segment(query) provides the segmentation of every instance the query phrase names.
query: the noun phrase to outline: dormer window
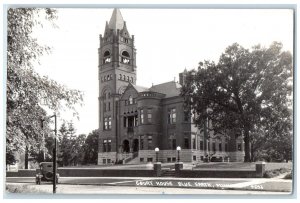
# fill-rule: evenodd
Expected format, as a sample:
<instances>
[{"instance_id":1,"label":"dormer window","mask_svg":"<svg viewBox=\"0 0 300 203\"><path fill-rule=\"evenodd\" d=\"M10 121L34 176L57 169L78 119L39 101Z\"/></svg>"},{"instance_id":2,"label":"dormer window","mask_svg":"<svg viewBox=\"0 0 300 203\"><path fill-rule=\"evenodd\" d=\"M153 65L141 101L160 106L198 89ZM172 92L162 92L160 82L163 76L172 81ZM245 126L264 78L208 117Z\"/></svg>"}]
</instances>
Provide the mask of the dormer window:
<instances>
[{"instance_id":1,"label":"dormer window","mask_svg":"<svg viewBox=\"0 0 300 203\"><path fill-rule=\"evenodd\" d=\"M130 94L128 101L129 101L129 105L133 104L133 99L131 95Z\"/></svg>"},{"instance_id":2,"label":"dormer window","mask_svg":"<svg viewBox=\"0 0 300 203\"><path fill-rule=\"evenodd\" d=\"M103 55L103 64L108 63L112 62L111 61L111 55L109 51L105 51Z\"/></svg>"},{"instance_id":3,"label":"dormer window","mask_svg":"<svg viewBox=\"0 0 300 203\"><path fill-rule=\"evenodd\" d=\"M130 64L130 56L128 52L127 51L123 51L122 54L121 58L121 62L125 64Z\"/></svg>"}]
</instances>

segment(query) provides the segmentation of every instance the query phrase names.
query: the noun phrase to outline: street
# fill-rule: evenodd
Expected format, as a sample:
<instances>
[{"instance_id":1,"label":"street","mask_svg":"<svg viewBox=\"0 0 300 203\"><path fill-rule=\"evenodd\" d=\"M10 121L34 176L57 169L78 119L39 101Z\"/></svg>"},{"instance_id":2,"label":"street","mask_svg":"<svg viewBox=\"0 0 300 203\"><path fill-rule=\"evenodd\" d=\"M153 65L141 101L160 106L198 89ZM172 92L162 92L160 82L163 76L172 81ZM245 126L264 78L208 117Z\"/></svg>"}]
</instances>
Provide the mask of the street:
<instances>
[{"instance_id":1,"label":"street","mask_svg":"<svg viewBox=\"0 0 300 203\"><path fill-rule=\"evenodd\" d=\"M127 191L134 191L138 193L145 191L152 191L162 193L160 191L171 193L175 191L179 192L198 193L204 190L211 190L216 194L222 194L225 189L230 194L239 191L243 194L254 193L262 193L267 192L284 193L289 194L292 190L292 180L287 180L280 178L250 178L221 178L223 179L215 178L196 178L190 179L186 178L158 177L151 178L137 177L60 177L57 192L60 193L77 193L75 190L71 190L70 188L77 186L81 188L78 193L84 193L81 189L88 190L88 193L93 192L97 192L99 188L114 188L115 193L121 192L123 188L130 188L130 190L124 190ZM50 187L51 189L52 183L50 182L42 182L42 185L35 185L35 178L31 177L21 177L13 178L6 178L6 184L21 184L21 183L39 188ZM115 188L122 188L121 190Z\"/></svg>"}]
</instances>

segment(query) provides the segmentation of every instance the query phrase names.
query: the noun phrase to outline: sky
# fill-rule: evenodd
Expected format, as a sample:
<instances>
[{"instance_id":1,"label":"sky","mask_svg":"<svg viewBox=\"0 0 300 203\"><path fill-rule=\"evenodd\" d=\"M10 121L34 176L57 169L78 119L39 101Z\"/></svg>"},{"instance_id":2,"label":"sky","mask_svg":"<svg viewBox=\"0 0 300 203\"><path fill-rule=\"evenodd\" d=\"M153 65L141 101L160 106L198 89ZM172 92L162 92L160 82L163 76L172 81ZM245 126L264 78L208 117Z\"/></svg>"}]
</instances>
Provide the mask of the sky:
<instances>
[{"instance_id":1,"label":"sky","mask_svg":"<svg viewBox=\"0 0 300 203\"><path fill-rule=\"evenodd\" d=\"M189 70L197 68L199 62L205 60L218 61L221 54L230 45L236 42L247 49L258 44L267 47L274 41L283 42L283 49L293 52L293 11L286 9L167 9L120 9L123 18L126 22L129 34L135 36L135 47L137 51L137 85L146 87L174 80L179 81L178 74L185 69ZM49 77L70 88L81 90L84 94L84 105L77 108L79 115L79 121L67 112L63 112L61 118L73 121L78 134L87 134L98 127L98 61L99 35L104 33L105 22L110 20L113 9L101 9L59 8L57 13L58 19L54 22L59 28L54 28L46 23L43 28L37 29L34 34L41 44L46 44L52 48L51 54L43 56L40 60L40 65L36 65L35 69L41 74Z\"/></svg>"}]
</instances>

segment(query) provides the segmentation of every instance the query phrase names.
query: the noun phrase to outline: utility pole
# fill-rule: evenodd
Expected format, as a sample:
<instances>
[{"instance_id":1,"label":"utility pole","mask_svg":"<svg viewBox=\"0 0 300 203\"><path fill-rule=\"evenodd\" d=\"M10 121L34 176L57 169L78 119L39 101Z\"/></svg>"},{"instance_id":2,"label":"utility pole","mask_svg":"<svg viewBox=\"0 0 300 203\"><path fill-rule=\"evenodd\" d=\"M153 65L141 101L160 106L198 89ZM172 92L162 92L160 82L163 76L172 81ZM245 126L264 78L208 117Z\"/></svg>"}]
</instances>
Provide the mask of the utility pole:
<instances>
[{"instance_id":1,"label":"utility pole","mask_svg":"<svg viewBox=\"0 0 300 203\"><path fill-rule=\"evenodd\" d=\"M57 193L56 192L56 185L57 181L56 174L57 172L56 167L57 163L56 165L57 159L56 161L57 154L56 156L57 148L57 117L55 112L54 115L47 117L47 119L50 119L54 117L55 123L54 133L55 133L54 141L53 156L53 194ZM41 119L42 125L41 127L43 128L43 123L45 120L46 119Z\"/></svg>"}]
</instances>

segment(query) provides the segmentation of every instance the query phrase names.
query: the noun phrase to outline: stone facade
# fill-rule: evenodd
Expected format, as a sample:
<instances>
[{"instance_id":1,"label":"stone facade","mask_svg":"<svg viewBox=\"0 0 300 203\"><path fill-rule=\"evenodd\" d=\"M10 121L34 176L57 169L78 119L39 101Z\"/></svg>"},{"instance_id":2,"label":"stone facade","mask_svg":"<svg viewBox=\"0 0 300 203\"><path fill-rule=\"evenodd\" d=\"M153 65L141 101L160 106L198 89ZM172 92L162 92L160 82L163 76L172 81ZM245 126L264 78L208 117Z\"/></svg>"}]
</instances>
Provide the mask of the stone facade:
<instances>
[{"instance_id":1,"label":"stone facade","mask_svg":"<svg viewBox=\"0 0 300 203\"><path fill-rule=\"evenodd\" d=\"M180 161L187 162L199 162L204 160L208 156L211 160L216 159L223 161L243 161L244 157L244 146L242 137L229 132L227 138L214 136L212 132L206 134L199 130L192 122L191 114L184 110L183 99L180 95L181 86L185 83L185 72L179 74L180 82L172 81L146 88L142 87L136 85L136 50L134 46L134 36L129 34L124 20L119 10L114 9L110 22L106 24L104 35L100 35L99 62L99 127L100 131L99 142L98 164L131 163L140 163L155 162L157 157L160 162L174 162L178 160L178 151L176 151L177 146L182 147L179 153ZM159 148L159 152L153 151L157 147Z\"/></svg>"}]
</instances>

